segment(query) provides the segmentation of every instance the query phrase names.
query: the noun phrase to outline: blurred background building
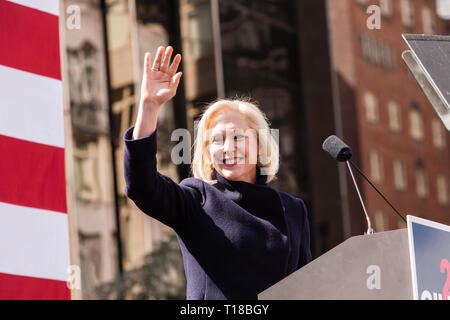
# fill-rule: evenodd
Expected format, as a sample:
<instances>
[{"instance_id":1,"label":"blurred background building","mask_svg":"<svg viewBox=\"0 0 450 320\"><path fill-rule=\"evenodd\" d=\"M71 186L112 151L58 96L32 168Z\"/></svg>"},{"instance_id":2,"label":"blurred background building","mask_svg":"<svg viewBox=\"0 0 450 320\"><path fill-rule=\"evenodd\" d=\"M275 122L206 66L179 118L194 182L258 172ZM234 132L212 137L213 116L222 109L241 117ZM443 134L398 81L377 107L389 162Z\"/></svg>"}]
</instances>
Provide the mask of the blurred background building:
<instances>
[{"instance_id":1,"label":"blurred background building","mask_svg":"<svg viewBox=\"0 0 450 320\"><path fill-rule=\"evenodd\" d=\"M178 182L189 176L189 165L174 165L170 159L171 149L178 141L171 141L171 132L177 128L188 128L193 138L194 123L205 105L218 97L250 96L257 101L270 120L272 127L280 130L280 171L272 186L305 200L309 211L313 256L317 257L351 236L362 234L366 229L361 207L345 168L322 151L322 141L331 134L337 134L353 148L355 161L402 212L450 225L450 136L402 61L401 54L407 47L401 36L405 33L447 34L450 30L448 2L431 0L299 0L62 0L65 18L70 15L68 9L72 4L80 9L81 24L79 29L64 28L65 67L63 73L68 90L72 143L67 160L72 171L67 178L71 186L72 248L76 248L74 262L79 263L82 273L82 290L74 296L85 299L104 298L184 298L184 277L180 252L172 230L144 214L124 195L122 135L135 121L139 99L144 55L147 51L155 53L158 46L170 45L183 54L182 69L184 75L176 97L161 109L158 122L158 169ZM386 231L406 226L369 186L359 179L365 201L376 231ZM367 7L374 4L381 9L381 28L372 30L367 27Z\"/></svg>"}]
</instances>

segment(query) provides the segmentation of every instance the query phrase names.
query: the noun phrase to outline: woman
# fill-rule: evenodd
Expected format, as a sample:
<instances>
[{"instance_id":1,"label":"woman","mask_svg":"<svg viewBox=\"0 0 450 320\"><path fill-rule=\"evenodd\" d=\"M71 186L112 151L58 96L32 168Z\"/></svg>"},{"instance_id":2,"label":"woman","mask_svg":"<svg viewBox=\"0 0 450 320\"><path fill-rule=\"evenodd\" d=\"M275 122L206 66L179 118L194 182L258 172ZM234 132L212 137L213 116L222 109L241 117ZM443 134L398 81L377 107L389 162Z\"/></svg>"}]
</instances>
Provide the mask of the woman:
<instances>
[{"instance_id":1,"label":"woman","mask_svg":"<svg viewBox=\"0 0 450 320\"><path fill-rule=\"evenodd\" d=\"M178 237L182 253L187 282L187 299L256 299L258 294L304 265L311 260L309 228L306 208L302 200L271 188L267 183L274 178L278 167L278 150L275 142L260 132L269 129L266 119L258 107L246 101L219 100L206 109L198 126L198 134L192 167L194 178L188 178L177 184L168 177L159 173L156 166L157 138L157 117L159 108L175 95L182 73L176 72L182 57L178 53L170 64L173 49L160 47L150 67L150 53L146 53L140 105L135 126L127 130L124 136L125 146L124 160L127 196L132 199L142 211L174 229ZM259 147L267 143L269 148Z\"/></svg>"}]
</instances>

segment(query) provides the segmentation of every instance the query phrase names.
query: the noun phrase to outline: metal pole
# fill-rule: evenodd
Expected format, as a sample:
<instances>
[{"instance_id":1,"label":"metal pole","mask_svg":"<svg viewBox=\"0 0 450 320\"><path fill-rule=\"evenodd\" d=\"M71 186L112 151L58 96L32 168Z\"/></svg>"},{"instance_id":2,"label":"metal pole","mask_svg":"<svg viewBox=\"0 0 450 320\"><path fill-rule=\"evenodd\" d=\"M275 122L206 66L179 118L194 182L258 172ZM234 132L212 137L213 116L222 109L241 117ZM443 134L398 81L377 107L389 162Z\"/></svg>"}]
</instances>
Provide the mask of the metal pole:
<instances>
[{"instance_id":1,"label":"metal pole","mask_svg":"<svg viewBox=\"0 0 450 320\"><path fill-rule=\"evenodd\" d=\"M115 146L112 127L113 116L111 103L112 99L111 92L111 82L110 69L109 50L107 28L107 6L105 0L101 0L101 5L103 29L104 50L104 54L106 62L105 64L105 68L107 87L107 100L109 119L109 124L110 140L112 160L112 169L114 189L114 203L116 226L116 236L117 246L119 273L122 274L123 270L123 254L121 238L120 225L120 220L119 201L117 192L118 188L117 177L115 151Z\"/></svg>"},{"instance_id":2,"label":"metal pole","mask_svg":"<svg viewBox=\"0 0 450 320\"><path fill-rule=\"evenodd\" d=\"M166 27L169 39L169 43L173 48L175 53L182 53L182 44L180 18L180 5L179 0L172 0L168 2L169 10L168 24ZM172 98L173 106L175 128L187 128L187 123L186 104L184 83L185 73L183 73L183 77L181 79L177 90L177 94ZM179 164L177 167L177 171L180 181L190 176L190 166L187 164ZM183 59L179 67L179 71L183 71Z\"/></svg>"},{"instance_id":3,"label":"metal pole","mask_svg":"<svg viewBox=\"0 0 450 320\"><path fill-rule=\"evenodd\" d=\"M359 189L356 182L353 172L348 161L346 161L347 166L350 172L352 178L360 201L364 211L366 218L368 226L368 228L366 234L373 234L373 230L371 224L370 218L369 217L365 206Z\"/></svg>"},{"instance_id":4,"label":"metal pole","mask_svg":"<svg viewBox=\"0 0 450 320\"><path fill-rule=\"evenodd\" d=\"M213 36L214 49L215 71L216 76L217 96L218 98L223 99L225 98L225 88L224 79L223 64L221 42L220 20L219 11L219 4L218 0L211 0L211 16Z\"/></svg>"}]
</instances>

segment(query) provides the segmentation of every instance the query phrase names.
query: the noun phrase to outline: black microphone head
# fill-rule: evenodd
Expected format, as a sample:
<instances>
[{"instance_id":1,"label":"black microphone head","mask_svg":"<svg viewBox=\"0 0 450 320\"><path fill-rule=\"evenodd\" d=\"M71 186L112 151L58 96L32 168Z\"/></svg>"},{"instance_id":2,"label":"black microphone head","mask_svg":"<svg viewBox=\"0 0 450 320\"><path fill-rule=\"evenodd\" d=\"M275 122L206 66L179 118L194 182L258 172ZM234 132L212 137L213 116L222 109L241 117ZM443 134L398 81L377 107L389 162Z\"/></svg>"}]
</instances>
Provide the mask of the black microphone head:
<instances>
[{"instance_id":1,"label":"black microphone head","mask_svg":"<svg viewBox=\"0 0 450 320\"><path fill-rule=\"evenodd\" d=\"M348 161L352 156L352 152L349 146L346 145L341 139L334 135L330 135L324 142L322 147L324 151L325 151L331 155L335 160L342 162Z\"/></svg>"}]
</instances>

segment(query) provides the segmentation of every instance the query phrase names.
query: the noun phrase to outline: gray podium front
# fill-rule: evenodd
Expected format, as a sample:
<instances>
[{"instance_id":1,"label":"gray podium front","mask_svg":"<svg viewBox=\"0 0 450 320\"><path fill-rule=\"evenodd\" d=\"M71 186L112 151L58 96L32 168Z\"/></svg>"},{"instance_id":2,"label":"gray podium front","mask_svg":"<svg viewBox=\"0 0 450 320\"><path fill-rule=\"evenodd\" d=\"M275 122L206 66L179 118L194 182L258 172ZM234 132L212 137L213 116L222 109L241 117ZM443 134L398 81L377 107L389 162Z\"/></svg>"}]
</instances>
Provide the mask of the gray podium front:
<instances>
[{"instance_id":1,"label":"gray podium front","mask_svg":"<svg viewBox=\"0 0 450 320\"><path fill-rule=\"evenodd\" d=\"M312 300L322 299L326 300L333 299L362 299L366 300L381 299L408 300L413 299L413 293L407 228L393 231L357 236L350 238L274 285L257 295L259 300L301 300L305 299Z\"/></svg>"}]
</instances>

